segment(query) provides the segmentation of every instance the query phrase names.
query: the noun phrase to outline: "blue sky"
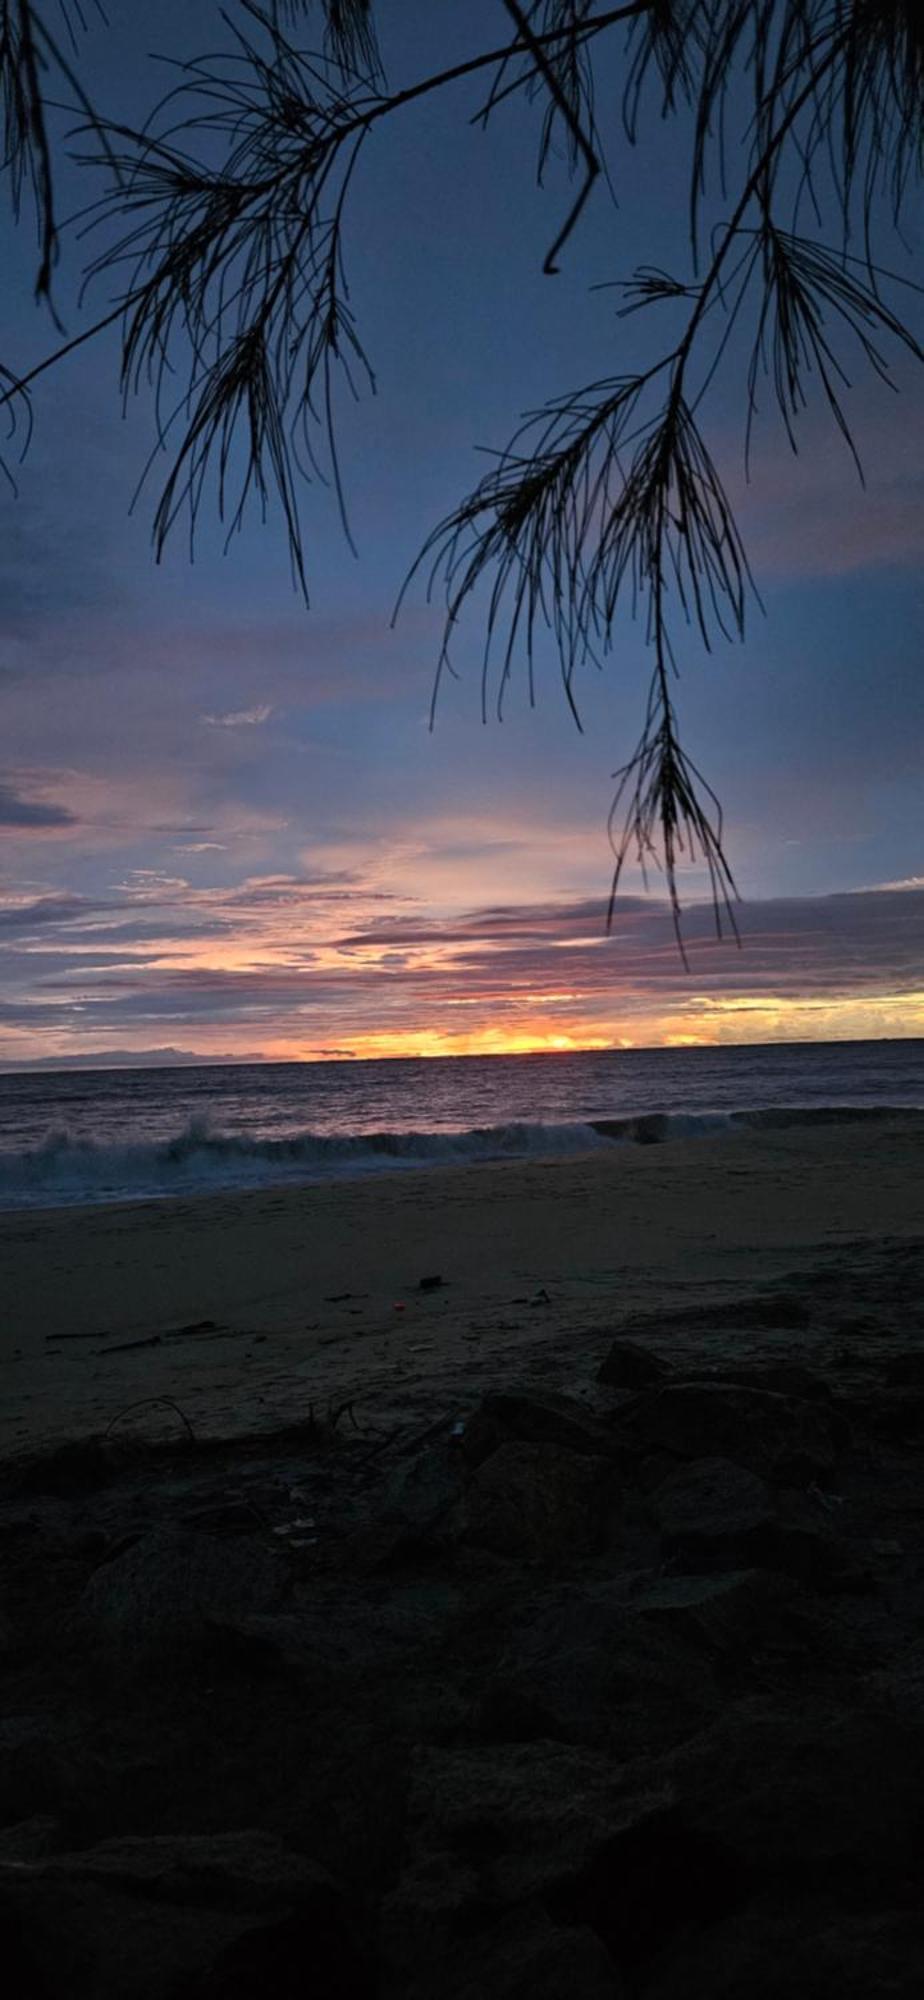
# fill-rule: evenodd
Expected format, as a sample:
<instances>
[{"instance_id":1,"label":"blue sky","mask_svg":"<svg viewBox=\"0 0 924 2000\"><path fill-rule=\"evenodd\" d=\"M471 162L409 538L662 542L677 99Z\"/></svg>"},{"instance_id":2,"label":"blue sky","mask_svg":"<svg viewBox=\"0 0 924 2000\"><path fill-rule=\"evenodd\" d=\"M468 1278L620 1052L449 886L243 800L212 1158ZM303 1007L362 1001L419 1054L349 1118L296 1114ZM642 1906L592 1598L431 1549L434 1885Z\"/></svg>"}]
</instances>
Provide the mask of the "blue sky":
<instances>
[{"instance_id":1,"label":"blue sky","mask_svg":"<svg viewBox=\"0 0 924 2000\"><path fill-rule=\"evenodd\" d=\"M569 196L563 173L535 187L536 109L510 103L484 133L470 122L484 95L474 83L408 111L377 131L357 180L346 232L352 304L377 380L377 396L341 402L338 437L358 558L346 547L329 494L316 484L302 496L311 610L294 597L278 520L251 518L225 555L218 526L205 522L191 566L180 534L157 569L148 542L154 490L128 508L154 432L145 400L119 411L116 340L104 335L37 384L35 437L13 493L0 491L0 1061L165 1046L232 1054L407 1053L534 1046L924 1032L922 744L922 384L909 361L895 368L900 397L859 370L848 403L868 475L865 492L820 408L806 413L796 460L769 406L759 426L750 487L744 484L742 357L731 347L708 404L707 433L735 502L761 594L743 646L683 648L677 702L687 746L723 799L729 853L742 895L742 949L711 944L701 875L688 875L690 971L680 964L659 890L630 868L612 937L603 932L611 776L637 739L648 671L642 635L627 616L604 676L588 668L578 691L585 735L569 719L551 647L540 648L536 710L517 676L502 726L480 723L478 615L458 634L458 681L443 684L434 734L426 727L441 621L418 587L391 628L396 591L427 533L484 469L474 447L504 445L522 412L565 390L633 365L657 336L650 317L619 322L616 293L594 288L646 261L686 269L683 134L654 120L646 146L613 148L618 209L601 193L550 280L541 263ZM505 36L501 5L382 0L378 14L390 80L400 84ZM134 9L114 6L112 28L90 32L83 71L102 107L139 116L162 86ZM55 329L31 299L33 241L28 219L16 234L5 222L0 357L22 368L55 346ZM67 244L57 295L68 334L109 303L99 288L80 311L74 293L86 244ZM167 0L157 9L157 49L192 53L190 17L208 13ZM64 205L84 199L88 184L71 175ZM911 227L906 271L921 267Z\"/></svg>"}]
</instances>

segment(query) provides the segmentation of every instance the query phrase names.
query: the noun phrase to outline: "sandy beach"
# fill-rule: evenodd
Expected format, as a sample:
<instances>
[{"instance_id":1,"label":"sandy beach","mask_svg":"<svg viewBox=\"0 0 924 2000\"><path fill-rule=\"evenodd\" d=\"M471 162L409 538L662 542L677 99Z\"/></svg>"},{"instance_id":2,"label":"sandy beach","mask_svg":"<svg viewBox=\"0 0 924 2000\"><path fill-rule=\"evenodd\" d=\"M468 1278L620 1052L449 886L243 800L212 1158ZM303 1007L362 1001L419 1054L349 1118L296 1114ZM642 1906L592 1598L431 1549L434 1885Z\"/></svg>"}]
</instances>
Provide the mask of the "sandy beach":
<instances>
[{"instance_id":1,"label":"sandy beach","mask_svg":"<svg viewBox=\"0 0 924 2000\"><path fill-rule=\"evenodd\" d=\"M8 1216L0 1229L6 1336L0 1488L0 1949L18 2000L299 2000L308 1989L341 2000L603 2000L863 2000L877 1992L917 2000L924 1961L921 1438L924 1433L924 1259L920 1122L900 1119L624 1148L567 1163L489 1166L266 1194Z\"/></svg>"},{"instance_id":2,"label":"sandy beach","mask_svg":"<svg viewBox=\"0 0 924 2000\"><path fill-rule=\"evenodd\" d=\"M502 1374L554 1370L559 1381L587 1371L587 1338L600 1339L630 1314L680 1306L686 1298L727 1299L760 1285L798 1287L801 1274L821 1266L854 1272L861 1292L864 1255L872 1245L921 1233L924 1218L924 1136L920 1122L900 1120L692 1139L660 1146L627 1146L566 1162L514 1163L393 1175L295 1190L11 1215L0 1218L4 1342L0 1450L17 1451L51 1439L103 1430L138 1398L170 1395L201 1435L234 1435L350 1398L368 1421L391 1422L467 1404ZM178 1419L149 1408L129 1419L155 1436ZM432 1276L443 1284L421 1292L420 1280Z\"/></svg>"}]
</instances>

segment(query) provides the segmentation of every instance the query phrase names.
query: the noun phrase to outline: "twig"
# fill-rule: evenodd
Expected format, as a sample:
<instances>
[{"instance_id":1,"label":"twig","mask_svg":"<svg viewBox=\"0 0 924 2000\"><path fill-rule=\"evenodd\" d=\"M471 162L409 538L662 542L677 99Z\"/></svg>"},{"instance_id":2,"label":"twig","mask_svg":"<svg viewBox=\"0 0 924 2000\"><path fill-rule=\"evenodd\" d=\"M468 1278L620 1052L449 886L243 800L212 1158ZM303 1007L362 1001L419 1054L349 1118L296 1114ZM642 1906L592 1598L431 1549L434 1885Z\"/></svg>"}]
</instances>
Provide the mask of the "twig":
<instances>
[{"instance_id":1,"label":"twig","mask_svg":"<svg viewBox=\"0 0 924 2000\"><path fill-rule=\"evenodd\" d=\"M353 1402L350 1400L336 1406L331 1402L328 1407L328 1423L331 1430L336 1430L342 1416L347 1415L354 1430L360 1430L356 1419Z\"/></svg>"},{"instance_id":2,"label":"twig","mask_svg":"<svg viewBox=\"0 0 924 2000\"><path fill-rule=\"evenodd\" d=\"M554 103L568 128L576 150L582 154L586 170L586 177L567 217L545 258L543 270L546 275L556 275L560 268L556 260L576 225L601 170L598 157L562 87L553 67L517 0L505 0L506 7L530 53Z\"/></svg>"},{"instance_id":3,"label":"twig","mask_svg":"<svg viewBox=\"0 0 924 2000\"><path fill-rule=\"evenodd\" d=\"M114 1415L107 1427L104 1436L108 1438L116 1424L127 1414L144 1407L161 1406L169 1407L177 1414L185 1428L191 1442L196 1443L196 1435L188 1418L172 1397L166 1395L142 1398L125 1406Z\"/></svg>"}]
</instances>

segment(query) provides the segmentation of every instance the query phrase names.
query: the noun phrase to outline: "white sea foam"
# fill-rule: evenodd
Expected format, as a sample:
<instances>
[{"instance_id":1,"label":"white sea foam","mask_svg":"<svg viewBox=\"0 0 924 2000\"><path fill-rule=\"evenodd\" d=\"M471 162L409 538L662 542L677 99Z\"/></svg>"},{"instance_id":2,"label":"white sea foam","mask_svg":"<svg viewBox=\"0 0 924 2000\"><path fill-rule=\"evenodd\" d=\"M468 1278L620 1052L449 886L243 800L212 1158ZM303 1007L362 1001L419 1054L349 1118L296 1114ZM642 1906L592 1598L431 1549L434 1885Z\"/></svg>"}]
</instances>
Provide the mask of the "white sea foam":
<instances>
[{"instance_id":1,"label":"white sea foam","mask_svg":"<svg viewBox=\"0 0 924 2000\"><path fill-rule=\"evenodd\" d=\"M554 1123L518 1121L454 1131L415 1130L325 1134L309 1130L277 1138L233 1134L213 1129L203 1117L193 1117L171 1136L153 1142L103 1143L54 1129L37 1145L0 1154L0 1207L13 1208L145 1200L218 1191L314 1183L398 1171L504 1161L571 1157L623 1144L651 1145L717 1136L734 1128L769 1128L887 1117L915 1117L914 1111L837 1106L745 1111L648 1112L623 1118Z\"/></svg>"},{"instance_id":2,"label":"white sea foam","mask_svg":"<svg viewBox=\"0 0 924 2000\"><path fill-rule=\"evenodd\" d=\"M316 1182L397 1170L547 1156L562 1157L602 1147L607 1141L587 1124L508 1124L451 1133L416 1131L329 1135L309 1131L278 1139L246 1137L212 1130L200 1119L192 1119L171 1138L154 1143L104 1144L71 1137L65 1129L51 1132L39 1146L0 1155L0 1206L11 1207L157 1198L172 1195L202 1193L222 1187L241 1189Z\"/></svg>"}]
</instances>

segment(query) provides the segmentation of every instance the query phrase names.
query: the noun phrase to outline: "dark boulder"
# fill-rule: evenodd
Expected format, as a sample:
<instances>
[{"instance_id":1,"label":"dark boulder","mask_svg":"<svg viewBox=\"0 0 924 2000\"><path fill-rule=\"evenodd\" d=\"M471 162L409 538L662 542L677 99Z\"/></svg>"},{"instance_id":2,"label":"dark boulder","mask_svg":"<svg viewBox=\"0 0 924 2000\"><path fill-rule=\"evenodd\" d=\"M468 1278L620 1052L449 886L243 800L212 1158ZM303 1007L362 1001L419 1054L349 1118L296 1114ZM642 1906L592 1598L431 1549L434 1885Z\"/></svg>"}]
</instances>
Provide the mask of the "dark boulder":
<instances>
[{"instance_id":1,"label":"dark boulder","mask_svg":"<svg viewBox=\"0 0 924 2000\"><path fill-rule=\"evenodd\" d=\"M88 1786L92 1786L98 1775L93 1750L73 1733L66 1717L47 1714L6 1715L0 1722L0 1824L6 1825L27 1820L37 1814L54 1814Z\"/></svg>"},{"instance_id":2,"label":"dark boulder","mask_svg":"<svg viewBox=\"0 0 924 2000\"><path fill-rule=\"evenodd\" d=\"M810 1696L781 1708L759 1695L737 1703L704 1733L676 1750L660 1766L688 1832L733 1855L758 1894L775 1882L850 1897L898 1899L914 1893L924 1827L924 1741L919 1734L887 1715Z\"/></svg>"},{"instance_id":3,"label":"dark boulder","mask_svg":"<svg viewBox=\"0 0 924 2000\"><path fill-rule=\"evenodd\" d=\"M491 1394L483 1399L466 1425L461 1441L462 1456L469 1466L477 1467L503 1444L513 1443L556 1445L584 1455L605 1454L613 1448L611 1434L590 1409L575 1399L552 1391L541 1394L523 1391Z\"/></svg>"},{"instance_id":4,"label":"dark boulder","mask_svg":"<svg viewBox=\"0 0 924 2000\"><path fill-rule=\"evenodd\" d=\"M31 1817L0 1829L0 1863L31 1863L45 1858L62 1845L62 1824L51 1814L36 1814Z\"/></svg>"},{"instance_id":5,"label":"dark boulder","mask_svg":"<svg viewBox=\"0 0 924 2000\"><path fill-rule=\"evenodd\" d=\"M603 1551L613 1539L619 1516L619 1489L611 1461L550 1444L518 1442L501 1444L477 1469L457 1513L457 1530L465 1541L506 1557L556 1563Z\"/></svg>"},{"instance_id":6,"label":"dark boulder","mask_svg":"<svg viewBox=\"0 0 924 2000\"><path fill-rule=\"evenodd\" d=\"M698 1731L717 1710L719 1698L710 1668L701 1648L689 1644L684 1634L662 1629L628 1604L619 1586L599 1585L582 1589L572 1587L546 1595L515 1626L485 1685L481 1710L482 1728L487 1734L508 1740L554 1739L565 1743L604 1746L623 1760L674 1745Z\"/></svg>"},{"instance_id":7,"label":"dark boulder","mask_svg":"<svg viewBox=\"0 0 924 2000\"><path fill-rule=\"evenodd\" d=\"M561 1902L560 1918L565 1924L590 1922L580 1909L586 1891L594 1904L599 1870L606 1872L609 1899L618 1908L621 1898L618 1871L610 1881L606 1864L614 1843L624 1842L627 1857L633 1843L666 1810L666 1793L627 1783L618 1767L591 1753L546 1742L421 1753L415 1764L408 1810L408 1865L384 1906L382 1936L385 1962L393 1984L385 1990L404 1995L422 1967L451 1961L463 1967L475 1940L484 1940L502 1918L528 1904ZM421 1991L443 1991L432 1983ZM624 1922L631 1918L623 1903Z\"/></svg>"},{"instance_id":8,"label":"dark boulder","mask_svg":"<svg viewBox=\"0 0 924 2000\"><path fill-rule=\"evenodd\" d=\"M682 1950L669 1953L645 1987L645 2000L693 2000L693 1996L707 1995L714 2000L838 2000L919 2000L924 1966L924 1920L905 1910L855 1914L840 1908L787 1903L752 1908L685 1940Z\"/></svg>"},{"instance_id":9,"label":"dark boulder","mask_svg":"<svg viewBox=\"0 0 924 2000\"><path fill-rule=\"evenodd\" d=\"M899 1443L917 1443L924 1435L924 1387L907 1385L879 1391L864 1398L864 1419L870 1430L887 1440Z\"/></svg>"},{"instance_id":10,"label":"dark boulder","mask_svg":"<svg viewBox=\"0 0 924 2000\"><path fill-rule=\"evenodd\" d=\"M788 1577L756 1568L707 1574L667 1574L650 1583L632 1599L633 1613L664 1636L693 1646L728 1676L788 1667L801 1672L822 1650L829 1655L834 1651L830 1633L819 1626L819 1611L808 1594Z\"/></svg>"},{"instance_id":11,"label":"dark boulder","mask_svg":"<svg viewBox=\"0 0 924 2000\"><path fill-rule=\"evenodd\" d=\"M659 1483L647 1501L660 1529L663 1555L679 1571L708 1574L735 1568L762 1568L810 1582L833 1585L850 1570L849 1554L798 1495L778 1497L760 1476L724 1458L704 1458L680 1467Z\"/></svg>"},{"instance_id":12,"label":"dark boulder","mask_svg":"<svg viewBox=\"0 0 924 2000\"><path fill-rule=\"evenodd\" d=\"M14 1470L15 1488L24 1496L45 1496L70 1500L96 1495L108 1487L117 1476L120 1462L117 1447L101 1436L90 1436L82 1439L67 1440L45 1452L32 1457Z\"/></svg>"},{"instance_id":13,"label":"dark boulder","mask_svg":"<svg viewBox=\"0 0 924 2000\"><path fill-rule=\"evenodd\" d=\"M242 2000L264 1986L281 2000L301 2000L309 1967L316 1990L346 1999L372 1992L354 1925L336 1887L324 1871L261 1831L226 1834L110 1840L95 1848L26 1865L0 1865L0 1933L15 1934L33 1984L17 1991L47 2000Z\"/></svg>"},{"instance_id":14,"label":"dark boulder","mask_svg":"<svg viewBox=\"0 0 924 2000\"><path fill-rule=\"evenodd\" d=\"M526 1746L499 1745L487 1752L428 1753L419 1763L412 1788L408 1825L411 1860L384 1910L383 1943L394 1994L443 1991L442 1981L413 1985L414 1974L422 1965L464 1963L498 1939L498 1925L541 1905L556 1926L589 1928L620 1971L646 1960L670 1937L691 1925L722 1919L738 1906L746 1889L735 1856L704 1833L692 1832L676 1809L670 1783L650 1782L645 1762L630 1771L595 1755L542 1741ZM605 1958L597 1953L594 1980L604 1972L621 1992ZM566 1939L555 1940L563 1969L567 1966ZM582 1992L581 1983L564 1981L560 1993ZM478 1989L461 1981L466 1999Z\"/></svg>"},{"instance_id":15,"label":"dark boulder","mask_svg":"<svg viewBox=\"0 0 924 2000\"><path fill-rule=\"evenodd\" d=\"M679 1459L722 1457L778 1484L807 1483L831 1473L841 1440L838 1422L822 1403L719 1381L688 1381L670 1384L637 1400L623 1420L635 1445L673 1454Z\"/></svg>"},{"instance_id":16,"label":"dark boulder","mask_svg":"<svg viewBox=\"0 0 924 2000\"><path fill-rule=\"evenodd\" d=\"M148 1533L94 1572L82 1595L81 1610L91 1641L123 1661L174 1660L179 1665L189 1648L204 1644L216 1628L230 1627L254 1614L275 1609L284 1599L287 1579L283 1562L256 1536L216 1537L180 1529L164 1528Z\"/></svg>"},{"instance_id":17,"label":"dark boulder","mask_svg":"<svg viewBox=\"0 0 924 2000\"><path fill-rule=\"evenodd\" d=\"M665 1381L671 1372L667 1364L649 1349L630 1339L617 1338L612 1344L598 1371L597 1380L605 1386L632 1391L651 1388Z\"/></svg>"},{"instance_id":18,"label":"dark boulder","mask_svg":"<svg viewBox=\"0 0 924 2000\"><path fill-rule=\"evenodd\" d=\"M430 1536L443 1527L451 1510L461 1497L463 1485L463 1471L459 1453L444 1443L440 1446L422 1452L398 1467L388 1478L381 1501L381 1514L385 1521L405 1530L411 1535Z\"/></svg>"},{"instance_id":19,"label":"dark boulder","mask_svg":"<svg viewBox=\"0 0 924 2000\"><path fill-rule=\"evenodd\" d=\"M831 1384L814 1369L801 1363L786 1359L768 1360L744 1367L726 1366L697 1373L697 1379L721 1380L737 1386L771 1391L787 1396L809 1400L830 1400L832 1393ZM688 1378L693 1380L693 1370Z\"/></svg>"},{"instance_id":20,"label":"dark boulder","mask_svg":"<svg viewBox=\"0 0 924 2000\"><path fill-rule=\"evenodd\" d=\"M431 2000L435 1992L443 2000L561 2000L564 1995L580 1996L580 2000L623 2000L626 1988L599 1936L585 1924L554 1925L538 1905L530 1905L491 1925L487 1932L462 1941L447 1963L426 1973L422 1981L401 1989L401 2000Z\"/></svg>"},{"instance_id":21,"label":"dark boulder","mask_svg":"<svg viewBox=\"0 0 924 2000\"><path fill-rule=\"evenodd\" d=\"M890 1358L886 1364L884 1371L884 1379L887 1387L924 1389L924 1343L919 1347L905 1351Z\"/></svg>"}]
</instances>

